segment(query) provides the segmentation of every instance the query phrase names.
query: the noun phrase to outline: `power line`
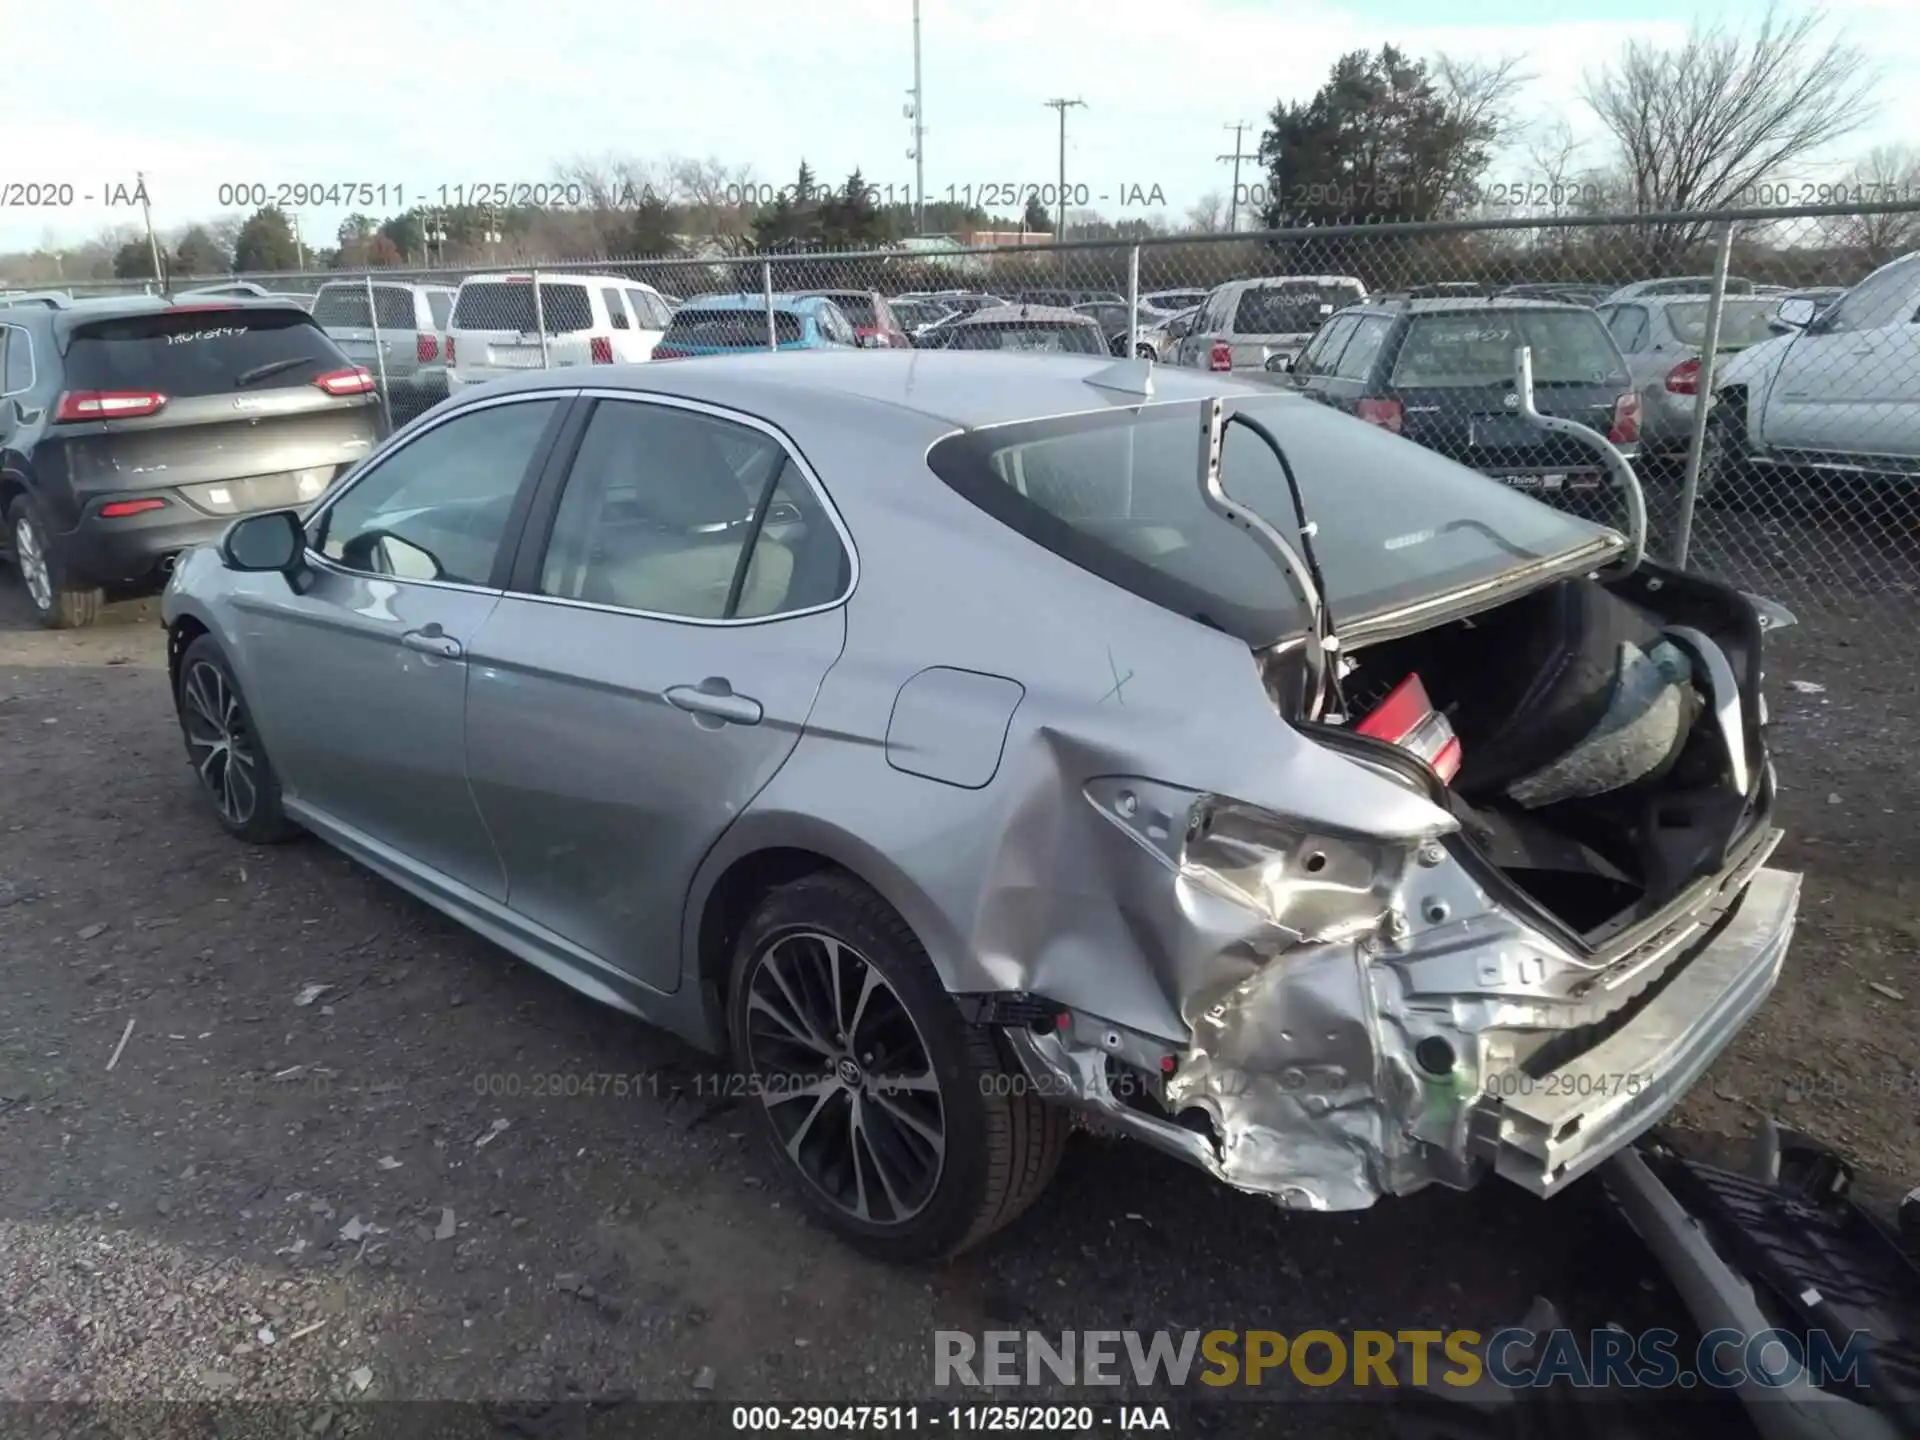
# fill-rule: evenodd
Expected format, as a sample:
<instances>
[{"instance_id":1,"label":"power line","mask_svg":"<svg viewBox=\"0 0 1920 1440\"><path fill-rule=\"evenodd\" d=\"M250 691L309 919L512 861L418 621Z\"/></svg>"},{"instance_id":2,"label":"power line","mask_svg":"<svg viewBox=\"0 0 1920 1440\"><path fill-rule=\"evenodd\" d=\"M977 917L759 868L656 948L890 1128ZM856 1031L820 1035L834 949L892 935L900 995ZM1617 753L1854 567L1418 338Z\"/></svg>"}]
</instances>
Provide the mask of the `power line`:
<instances>
[{"instance_id":1,"label":"power line","mask_svg":"<svg viewBox=\"0 0 1920 1440\"><path fill-rule=\"evenodd\" d=\"M1229 231L1237 232L1238 228L1240 200L1240 165L1243 160L1255 160L1259 158L1258 152L1246 155L1242 150L1242 140L1245 131L1254 127L1248 122L1233 122L1221 128L1233 131L1235 137L1233 152L1229 155L1216 156L1217 163L1231 162L1233 166Z\"/></svg>"},{"instance_id":2,"label":"power line","mask_svg":"<svg viewBox=\"0 0 1920 1440\"><path fill-rule=\"evenodd\" d=\"M1067 111L1072 108L1086 108L1086 101L1079 99L1054 98L1043 102L1047 107L1056 109L1059 115L1059 161L1058 216L1056 221L1054 238L1056 243L1065 239L1067 198L1066 177L1066 121Z\"/></svg>"}]
</instances>

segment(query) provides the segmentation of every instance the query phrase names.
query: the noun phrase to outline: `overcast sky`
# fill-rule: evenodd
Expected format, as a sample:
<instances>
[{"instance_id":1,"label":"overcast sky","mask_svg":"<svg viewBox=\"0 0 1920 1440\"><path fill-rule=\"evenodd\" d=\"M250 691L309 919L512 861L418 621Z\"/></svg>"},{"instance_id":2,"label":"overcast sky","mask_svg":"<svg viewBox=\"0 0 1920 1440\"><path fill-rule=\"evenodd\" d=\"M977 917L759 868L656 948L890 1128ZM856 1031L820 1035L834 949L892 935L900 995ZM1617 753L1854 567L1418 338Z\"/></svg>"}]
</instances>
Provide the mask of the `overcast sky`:
<instances>
[{"instance_id":1,"label":"overcast sky","mask_svg":"<svg viewBox=\"0 0 1920 1440\"><path fill-rule=\"evenodd\" d=\"M575 155L708 156L751 166L760 181L786 182L803 154L820 178L837 180L859 165L873 185L911 195L910 124L901 114L912 79L911 0L673 0L479 0L284 7L197 0L182 8L116 0L15 1L5 22L5 48L15 59L0 98L0 182L69 182L77 201L68 209L0 208L0 251L85 239L109 224L138 223L138 211L103 208L107 188L145 171L157 228L217 217L222 183L364 183L404 187L407 203L435 198L441 186L551 181L556 162ZM1703 10L1654 0L922 0L927 198L964 198L968 186L1051 184L1057 169L1055 95L1086 100L1069 118L1068 180L1088 185L1094 208L1117 218L1145 212L1121 196L1158 186L1174 219L1206 191L1227 189L1228 121L1259 121L1276 100L1310 97L1339 53L1391 41L1421 55L1522 56L1533 79L1522 107L1530 115L1562 114L1587 136L1594 128L1578 98L1582 74L1632 36L1677 40L1695 15L1757 21L1762 0L1724 0ZM1813 177L1830 179L1872 145L1920 135L1920 7L1914 0L1838 0L1827 9L1885 67L1878 121ZM344 212L322 207L300 216L308 240L329 241ZM1491 179L1531 180L1522 160Z\"/></svg>"}]
</instances>

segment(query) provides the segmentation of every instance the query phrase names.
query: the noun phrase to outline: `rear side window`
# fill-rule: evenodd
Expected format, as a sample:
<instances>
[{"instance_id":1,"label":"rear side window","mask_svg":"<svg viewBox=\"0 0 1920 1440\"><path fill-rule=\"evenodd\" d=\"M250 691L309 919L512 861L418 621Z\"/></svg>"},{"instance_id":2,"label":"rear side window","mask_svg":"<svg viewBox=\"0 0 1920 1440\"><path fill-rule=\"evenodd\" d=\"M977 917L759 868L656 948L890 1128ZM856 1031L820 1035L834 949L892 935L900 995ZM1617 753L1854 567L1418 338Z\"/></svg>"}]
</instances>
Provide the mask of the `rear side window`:
<instances>
[{"instance_id":1,"label":"rear side window","mask_svg":"<svg viewBox=\"0 0 1920 1440\"><path fill-rule=\"evenodd\" d=\"M351 328L373 328L365 286L324 286L316 297L312 310L315 321L324 327ZM372 312L380 329L413 331L416 327L413 293L409 290L388 285L374 285L374 307Z\"/></svg>"},{"instance_id":2,"label":"rear side window","mask_svg":"<svg viewBox=\"0 0 1920 1440\"><path fill-rule=\"evenodd\" d=\"M969 324L955 328L947 348L958 350L989 350L1101 355L1107 353L1096 327L1089 325L1056 325L1028 322L1003 324Z\"/></svg>"},{"instance_id":3,"label":"rear side window","mask_svg":"<svg viewBox=\"0 0 1920 1440\"><path fill-rule=\"evenodd\" d=\"M663 338L663 343L696 347L767 347L767 317L764 310L700 310L684 308L674 314ZM774 314L775 331L779 344L798 343L803 337L802 323L796 315L781 311Z\"/></svg>"},{"instance_id":4,"label":"rear side window","mask_svg":"<svg viewBox=\"0 0 1920 1440\"><path fill-rule=\"evenodd\" d=\"M827 297L835 303L855 327L872 328L877 324L875 316L875 307L871 296L862 294L836 293Z\"/></svg>"},{"instance_id":5,"label":"rear side window","mask_svg":"<svg viewBox=\"0 0 1920 1440\"><path fill-rule=\"evenodd\" d=\"M9 395L24 393L32 386L34 375L32 344L28 332L18 327L0 327L0 353L3 370L0 374L0 392Z\"/></svg>"},{"instance_id":6,"label":"rear side window","mask_svg":"<svg viewBox=\"0 0 1920 1440\"><path fill-rule=\"evenodd\" d=\"M538 286L540 313L536 313L533 285L529 282L485 281L466 284L458 291L451 327L471 331L511 331L524 334L536 333L543 322L547 334L565 334L594 328L589 290L583 284L564 282L543 282Z\"/></svg>"},{"instance_id":7,"label":"rear side window","mask_svg":"<svg viewBox=\"0 0 1920 1440\"><path fill-rule=\"evenodd\" d=\"M301 385L326 372L347 368L349 362L304 311L251 309L167 312L104 320L74 330L67 355L67 383L72 390L151 391L179 397Z\"/></svg>"},{"instance_id":8,"label":"rear side window","mask_svg":"<svg viewBox=\"0 0 1920 1440\"><path fill-rule=\"evenodd\" d=\"M1364 381L1369 378L1392 325L1392 321L1382 315L1360 319L1349 343L1341 354L1335 367L1335 374L1342 379Z\"/></svg>"},{"instance_id":9,"label":"rear side window","mask_svg":"<svg viewBox=\"0 0 1920 1440\"><path fill-rule=\"evenodd\" d=\"M1643 348L1648 333L1648 316L1645 308L1637 305L1620 306L1607 318L1606 323L1620 349L1624 352L1633 353ZM1701 308L1704 314L1704 303Z\"/></svg>"},{"instance_id":10,"label":"rear side window","mask_svg":"<svg viewBox=\"0 0 1920 1440\"><path fill-rule=\"evenodd\" d=\"M1758 298L1729 300L1724 303L1718 342L1721 349L1743 348L1771 338L1774 333L1769 323L1777 308L1771 300ZM1704 301L1670 304L1667 311L1669 324L1676 338L1686 345L1700 346L1705 344L1709 303Z\"/></svg>"},{"instance_id":11,"label":"rear side window","mask_svg":"<svg viewBox=\"0 0 1920 1440\"><path fill-rule=\"evenodd\" d=\"M1593 311L1498 311L1488 310L1414 317L1396 362L1392 383L1399 388L1436 388L1511 385L1515 379L1514 351L1523 343L1531 348L1534 381L1544 384L1601 384L1623 376L1623 368L1605 327Z\"/></svg>"},{"instance_id":12,"label":"rear side window","mask_svg":"<svg viewBox=\"0 0 1920 1440\"><path fill-rule=\"evenodd\" d=\"M600 293L613 329L627 330L632 328L620 290L612 287L602 288Z\"/></svg>"}]
</instances>

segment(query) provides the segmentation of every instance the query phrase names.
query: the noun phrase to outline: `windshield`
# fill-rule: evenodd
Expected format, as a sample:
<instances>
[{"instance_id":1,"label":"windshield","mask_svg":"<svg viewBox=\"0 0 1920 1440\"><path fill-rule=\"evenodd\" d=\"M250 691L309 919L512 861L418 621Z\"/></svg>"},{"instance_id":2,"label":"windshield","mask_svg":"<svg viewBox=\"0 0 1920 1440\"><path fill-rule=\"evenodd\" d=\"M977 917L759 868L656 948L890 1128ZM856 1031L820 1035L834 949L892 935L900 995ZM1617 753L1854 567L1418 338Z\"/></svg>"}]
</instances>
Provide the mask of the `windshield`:
<instances>
[{"instance_id":1,"label":"windshield","mask_svg":"<svg viewBox=\"0 0 1920 1440\"><path fill-rule=\"evenodd\" d=\"M68 386L77 390L156 392L174 397L206 396L240 389L239 378L260 367L289 364L245 388L272 388L307 385L318 375L350 367L350 363L305 312L292 309L254 309L237 307L187 310L132 316L89 324L74 330L67 358Z\"/></svg>"},{"instance_id":2,"label":"windshield","mask_svg":"<svg viewBox=\"0 0 1920 1440\"><path fill-rule=\"evenodd\" d=\"M689 309L684 307L675 313L663 336L662 345L708 348L764 348L768 345L767 318L764 310ZM780 344L798 343L804 337L800 318L790 312L780 311L774 315L776 333Z\"/></svg>"},{"instance_id":3,"label":"windshield","mask_svg":"<svg viewBox=\"0 0 1920 1440\"><path fill-rule=\"evenodd\" d=\"M931 323L952 312L949 308L932 302L922 301L895 301L892 307L896 320L903 325L911 329Z\"/></svg>"},{"instance_id":4,"label":"windshield","mask_svg":"<svg viewBox=\"0 0 1920 1440\"><path fill-rule=\"evenodd\" d=\"M325 328L373 328L365 286L329 285L322 287L312 305L312 315ZM411 331L415 329L415 312L412 292L395 286L375 285L373 290L378 329Z\"/></svg>"},{"instance_id":5,"label":"windshield","mask_svg":"<svg viewBox=\"0 0 1920 1440\"><path fill-rule=\"evenodd\" d=\"M1254 287L1243 292L1237 304L1233 324L1235 333L1254 335L1304 333L1313 329L1330 314L1362 299L1363 291L1357 283L1325 285L1303 283Z\"/></svg>"},{"instance_id":6,"label":"windshield","mask_svg":"<svg viewBox=\"0 0 1920 1440\"><path fill-rule=\"evenodd\" d=\"M1728 300L1724 302L1718 344L1720 349L1741 349L1773 337L1769 322L1777 311L1777 303L1770 299ZM1689 345L1700 346L1705 344L1709 304L1703 300L1670 305L1667 310L1670 326L1677 340Z\"/></svg>"},{"instance_id":7,"label":"windshield","mask_svg":"<svg viewBox=\"0 0 1920 1440\"><path fill-rule=\"evenodd\" d=\"M966 432L941 441L929 453L930 468L956 491L1028 538L1125 589L1261 647L1306 629L1308 622L1280 566L1245 532L1207 509L1200 494L1195 440L1198 407L1191 403L1171 403ZM1299 479L1336 622L1348 622L1499 576L1519 564L1580 551L1603 533L1599 529L1366 424L1295 396L1245 401L1239 406L1277 434ZM1221 480L1228 493L1292 537L1296 529L1286 480L1270 450L1245 426L1227 426Z\"/></svg>"},{"instance_id":8,"label":"windshield","mask_svg":"<svg viewBox=\"0 0 1920 1440\"><path fill-rule=\"evenodd\" d=\"M543 323L547 334L565 334L593 328L591 301L584 285L566 282L542 282L539 286L539 310L537 314L531 282L488 281L464 283L459 290L451 323L453 329L475 331L510 331L522 334L537 333Z\"/></svg>"},{"instance_id":9,"label":"windshield","mask_svg":"<svg viewBox=\"0 0 1920 1440\"><path fill-rule=\"evenodd\" d=\"M963 324L952 332L948 348L960 350L992 350L1080 354L1106 354L1106 348L1096 327L1091 325L1049 324L1045 322L1000 323Z\"/></svg>"},{"instance_id":10,"label":"windshield","mask_svg":"<svg viewBox=\"0 0 1920 1440\"><path fill-rule=\"evenodd\" d=\"M1624 368L1602 322L1593 311L1487 310L1418 316L1411 323L1394 368L1391 384L1397 388L1436 388L1508 385L1515 380L1514 352L1523 343L1531 348L1534 380L1540 384L1602 384L1624 376Z\"/></svg>"}]
</instances>

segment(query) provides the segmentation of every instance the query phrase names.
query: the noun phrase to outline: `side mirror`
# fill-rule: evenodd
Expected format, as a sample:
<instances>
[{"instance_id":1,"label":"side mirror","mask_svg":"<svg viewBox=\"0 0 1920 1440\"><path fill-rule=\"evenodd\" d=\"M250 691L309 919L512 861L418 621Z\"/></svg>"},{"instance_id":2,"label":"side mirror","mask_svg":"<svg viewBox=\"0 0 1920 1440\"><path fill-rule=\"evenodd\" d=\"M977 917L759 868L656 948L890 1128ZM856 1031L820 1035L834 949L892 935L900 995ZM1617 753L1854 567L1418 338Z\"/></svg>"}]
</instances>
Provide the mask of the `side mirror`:
<instances>
[{"instance_id":1,"label":"side mirror","mask_svg":"<svg viewBox=\"0 0 1920 1440\"><path fill-rule=\"evenodd\" d=\"M1268 372L1277 373L1291 373L1296 365L1293 355L1283 353L1269 357L1264 367Z\"/></svg>"},{"instance_id":2,"label":"side mirror","mask_svg":"<svg viewBox=\"0 0 1920 1440\"><path fill-rule=\"evenodd\" d=\"M1804 329L1817 317L1818 309L1813 301L1805 298L1793 298L1782 302L1777 311L1777 318L1786 325L1796 329Z\"/></svg>"},{"instance_id":3,"label":"side mirror","mask_svg":"<svg viewBox=\"0 0 1920 1440\"><path fill-rule=\"evenodd\" d=\"M244 517L230 526L220 542L219 551L223 563L230 569L242 572L267 572L292 573L300 567L305 549L305 531L299 514L291 510L277 510Z\"/></svg>"},{"instance_id":4,"label":"side mirror","mask_svg":"<svg viewBox=\"0 0 1920 1440\"><path fill-rule=\"evenodd\" d=\"M861 348L888 348L888 340L885 334L877 332L859 336L858 341Z\"/></svg>"}]
</instances>

